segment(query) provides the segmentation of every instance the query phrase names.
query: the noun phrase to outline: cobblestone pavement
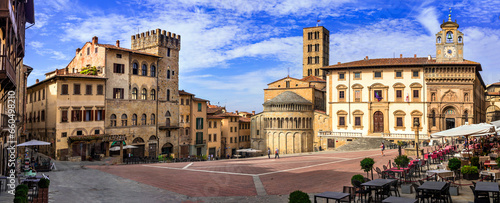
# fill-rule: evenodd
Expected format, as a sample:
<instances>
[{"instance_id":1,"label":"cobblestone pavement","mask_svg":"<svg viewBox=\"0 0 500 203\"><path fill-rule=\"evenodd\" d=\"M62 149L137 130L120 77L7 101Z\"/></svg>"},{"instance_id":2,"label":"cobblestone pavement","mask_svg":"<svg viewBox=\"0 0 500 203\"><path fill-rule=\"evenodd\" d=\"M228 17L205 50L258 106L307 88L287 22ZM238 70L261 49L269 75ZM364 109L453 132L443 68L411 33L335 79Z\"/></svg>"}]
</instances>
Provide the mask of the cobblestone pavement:
<instances>
[{"instance_id":1,"label":"cobblestone pavement","mask_svg":"<svg viewBox=\"0 0 500 203\"><path fill-rule=\"evenodd\" d=\"M381 156L379 149L354 152L319 152L296 155L284 155L279 159L270 159L266 157L187 163L173 163L122 165L109 166L101 162L87 162L83 163L67 162L57 162L57 171L45 173L50 176L51 184L49 194L50 202L274 202L288 202L288 194L293 191L300 190L309 193L312 201L314 194L326 191L342 191L343 185L350 186L350 178L356 174L367 175L360 169L359 161L367 156L375 159L375 166L381 166L397 155L397 150L386 150L386 156ZM461 196L453 196L453 202L466 202L473 201L472 193L467 185L460 189ZM0 202L11 202L13 198L1 193ZM407 197L414 197L414 194L402 194ZM374 173L374 179L379 177ZM317 202L325 202L323 199Z\"/></svg>"}]
</instances>

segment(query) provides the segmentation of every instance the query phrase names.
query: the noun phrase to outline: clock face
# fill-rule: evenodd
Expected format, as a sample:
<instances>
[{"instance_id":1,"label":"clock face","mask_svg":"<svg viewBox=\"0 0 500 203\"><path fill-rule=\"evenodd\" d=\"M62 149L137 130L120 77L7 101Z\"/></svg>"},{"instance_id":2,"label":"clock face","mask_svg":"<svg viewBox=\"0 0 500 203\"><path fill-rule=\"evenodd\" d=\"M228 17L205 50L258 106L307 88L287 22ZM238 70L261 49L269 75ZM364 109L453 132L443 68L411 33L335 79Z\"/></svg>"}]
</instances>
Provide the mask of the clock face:
<instances>
[{"instance_id":1,"label":"clock face","mask_svg":"<svg viewBox=\"0 0 500 203\"><path fill-rule=\"evenodd\" d=\"M444 49L444 53L445 57L451 58L456 56L456 51L455 47L445 47Z\"/></svg>"}]
</instances>

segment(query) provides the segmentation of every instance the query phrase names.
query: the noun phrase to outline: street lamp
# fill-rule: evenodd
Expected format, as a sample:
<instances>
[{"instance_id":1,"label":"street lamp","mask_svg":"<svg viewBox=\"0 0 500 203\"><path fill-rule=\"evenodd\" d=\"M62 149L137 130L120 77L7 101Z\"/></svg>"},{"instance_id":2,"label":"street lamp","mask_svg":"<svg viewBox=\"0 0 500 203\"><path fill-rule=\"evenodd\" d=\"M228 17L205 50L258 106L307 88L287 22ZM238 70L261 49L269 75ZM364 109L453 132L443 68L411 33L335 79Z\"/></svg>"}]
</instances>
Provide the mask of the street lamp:
<instances>
[{"instance_id":1,"label":"street lamp","mask_svg":"<svg viewBox=\"0 0 500 203\"><path fill-rule=\"evenodd\" d=\"M420 125L419 120L418 118L414 118L415 135L416 136L415 139L415 145L417 160L419 157L419 151L418 147L419 143L419 127Z\"/></svg>"}]
</instances>

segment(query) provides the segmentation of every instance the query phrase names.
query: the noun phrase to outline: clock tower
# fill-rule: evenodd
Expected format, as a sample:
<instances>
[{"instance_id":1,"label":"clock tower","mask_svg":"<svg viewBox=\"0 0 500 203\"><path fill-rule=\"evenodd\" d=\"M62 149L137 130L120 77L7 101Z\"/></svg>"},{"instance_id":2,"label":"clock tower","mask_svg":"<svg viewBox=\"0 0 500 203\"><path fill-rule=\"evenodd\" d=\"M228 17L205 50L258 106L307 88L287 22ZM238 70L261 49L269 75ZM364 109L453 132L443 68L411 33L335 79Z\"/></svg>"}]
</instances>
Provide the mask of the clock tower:
<instances>
[{"instance_id":1,"label":"clock tower","mask_svg":"<svg viewBox=\"0 0 500 203\"><path fill-rule=\"evenodd\" d=\"M448 16L448 21L442 23L440 27L443 29L436 34L436 62L463 62L463 33L458 30L459 26L456 22L452 22L451 17L451 7L450 9L450 13Z\"/></svg>"}]
</instances>

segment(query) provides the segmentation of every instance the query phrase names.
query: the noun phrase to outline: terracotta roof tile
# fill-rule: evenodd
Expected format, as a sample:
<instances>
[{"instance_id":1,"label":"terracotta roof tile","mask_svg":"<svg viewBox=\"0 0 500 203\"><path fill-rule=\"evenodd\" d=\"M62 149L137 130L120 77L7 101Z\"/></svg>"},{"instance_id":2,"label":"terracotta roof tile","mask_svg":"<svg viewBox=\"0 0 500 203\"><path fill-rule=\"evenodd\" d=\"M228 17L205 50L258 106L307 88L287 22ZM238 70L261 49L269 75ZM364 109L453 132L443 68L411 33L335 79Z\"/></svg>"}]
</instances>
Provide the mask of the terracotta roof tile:
<instances>
[{"instance_id":1,"label":"terracotta roof tile","mask_svg":"<svg viewBox=\"0 0 500 203\"><path fill-rule=\"evenodd\" d=\"M305 77L299 80L302 80L300 81L313 82L326 82L326 80L324 80L321 78L314 76L307 76Z\"/></svg>"},{"instance_id":2,"label":"terracotta roof tile","mask_svg":"<svg viewBox=\"0 0 500 203\"><path fill-rule=\"evenodd\" d=\"M438 63L435 59L430 59L430 60L426 57L420 57L418 58L413 57L409 58L388 58L370 59L366 59L344 63L324 67L321 69L337 69L351 67L363 67L384 66L407 65L431 65L444 64L442 65L451 64L464 64L479 65L481 64L473 61L465 60L462 62L442 62Z\"/></svg>"},{"instance_id":3,"label":"terracotta roof tile","mask_svg":"<svg viewBox=\"0 0 500 203\"><path fill-rule=\"evenodd\" d=\"M98 44L98 46L99 46L111 49L120 50L130 52L132 53L146 55L156 57L161 57L155 54L152 54L140 51L130 49L121 47L118 47L114 45L106 44Z\"/></svg>"},{"instance_id":4,"label":"terracotta roof tile","mask_svg":"<svg viewBox=\"0 0 500 203\"><path fill-rule=\"evenodd\" d=\"M224 117L213 115L207 115L207 119L224 119Z\"/></svg>"},{"instance_id":5,"label":"terracotta roof tile","mask_svg":"<svg viewBox=\"0 0 500 203\"><path fill-rule=\"evenodd\" d=\"M207 102L208 100L203 99L195 97L193 97L193 100L196 101L203 101Z\"/></svg>"},{"instance_id":6,"label":"terracotta roof tile","mask_svg":"<svg viewBox=\"0 0 500 203\"><path fill-rule=\"evenodd\" d=\"M240 117L239 120L241 122L250 122L251 119L249 118L244 117Z\"/></svg>"},{"instance_id":7,"label":"terracotta roof tile","mask_svg":"<svg viewBox=\"0 0 500 203\"><path fill-rule=\"evenodd\" d=\"M179 94L182 95L195 95L193 94L189 93L183 90L179 90Z\"/></svg>"},{"instance_id":8,"label":"terracotta roof tile","mask_svg":"<svg viewBox=\"0 0 500 203\"><path fill-rule=\"evenodd\" d=\"M240 117L240 116L234 113L230 112L226 112L226 113L217 114L216 116L229 117Z\"/></svg>"}]
</instances>

